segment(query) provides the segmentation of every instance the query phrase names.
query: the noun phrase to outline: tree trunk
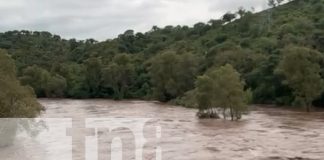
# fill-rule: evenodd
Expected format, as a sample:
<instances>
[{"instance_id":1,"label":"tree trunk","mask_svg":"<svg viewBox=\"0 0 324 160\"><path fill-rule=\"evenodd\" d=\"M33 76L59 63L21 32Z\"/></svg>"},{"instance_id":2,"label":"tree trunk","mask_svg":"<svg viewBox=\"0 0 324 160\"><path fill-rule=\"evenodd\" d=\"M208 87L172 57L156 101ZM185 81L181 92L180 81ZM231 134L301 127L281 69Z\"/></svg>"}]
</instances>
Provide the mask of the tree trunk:
<instances>
[{"instance_id":1,"label":"tree trunk","mask_svg":"<svg viewBox=\"0 0 324 160\"><path fill-rule=\"evenodd\" d=\"M311 106L309 105L306 106L306 111L309 112L311 111Z\"/></svg>"},{"instance_id":2,"label":"tree trunk","mask_svg":"<svg viewBox=\"0 0 324 160\"><path fill-rule=\"evenodd\" d=\"M224 108L223 111L223 117L226 121L226 108Z\"/></svg>"},{"instance_id":3,"label":"tree trunk","mask_svg":"<svg viewBox=\"0 0 324 160\"><path fill-rule=\"evenodd\" d=\"M306 99L306 110L307 112L311 112L312 103L313 102Z\"/></svg>"},{"instance_id":4,"label":"tree trunk","mask_svg":"<svg viewBox=\"0 0 324 160\"><path fill-rule=\"evenodd\" d=\"M231 106L230 108L231 120L232 122L234 119L233 110Z\"/></svg>"}]
</instances>

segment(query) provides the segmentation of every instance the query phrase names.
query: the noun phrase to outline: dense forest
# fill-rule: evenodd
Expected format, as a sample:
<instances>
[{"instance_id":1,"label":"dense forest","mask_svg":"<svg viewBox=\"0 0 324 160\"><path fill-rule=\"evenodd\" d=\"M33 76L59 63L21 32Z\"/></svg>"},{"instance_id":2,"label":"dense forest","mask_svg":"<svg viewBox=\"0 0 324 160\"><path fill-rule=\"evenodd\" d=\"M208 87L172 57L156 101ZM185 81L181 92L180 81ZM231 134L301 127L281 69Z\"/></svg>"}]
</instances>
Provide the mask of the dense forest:
<instances>
[{"instance_id":1,"label":"dense forest","mask_svg":"<svg viewBox=\"0 0 324 160\"><path fill-rule=\"evenodd\" d=\"M0 93L0 118L22 118L20 117L27 118L32 118L40 114L43 109L43 107L37 102L36 97L34 93L32 88L28 86L22 86L16 76L16 70L14 61L12 60L4 50L0 50L0 88L1 88ZM1 139L0 148L3 144Z\"/></svg>"},{"instance_id":2,"label":"dense forest","mask_svg":"<svg viewBox=\"0 0 324 160\"><path fill-rule=\"evenodd\" d=\"M232 90L239 95L245 95L253 103L301 106L307 106L307 111L311 105L324 105L323 89L324 85L324 0L294 0L282 5L280 1L269 1L269 9L257 13L240 7L237 12L228 12L219 19L212 19L207 23L199 22L192 27L184 26L166 26L162 28L154 25L150 31L143 33L136 33L132 30L127 30L116 38L100 42L93 39L81 40L71 39L67 40L48 32L30 31L11 31L0 34L0 47L14 59L17 69L17 75L22 85L31 86L38 97L62 98L101 98L124 99L154 99L165 102L169 101L190 107L201 106L200 101L194 101L195 97L201 98L201 103L212 102L213 96L207 96L212 87L208 86L214 82L225 88L229 85L241 88L241 90ZM213 81L213 77L223 77L225 78ZM238 100L239 104L244 100ZM232 82L233 78L237 80Z\"/></svg>"}]
</instances>

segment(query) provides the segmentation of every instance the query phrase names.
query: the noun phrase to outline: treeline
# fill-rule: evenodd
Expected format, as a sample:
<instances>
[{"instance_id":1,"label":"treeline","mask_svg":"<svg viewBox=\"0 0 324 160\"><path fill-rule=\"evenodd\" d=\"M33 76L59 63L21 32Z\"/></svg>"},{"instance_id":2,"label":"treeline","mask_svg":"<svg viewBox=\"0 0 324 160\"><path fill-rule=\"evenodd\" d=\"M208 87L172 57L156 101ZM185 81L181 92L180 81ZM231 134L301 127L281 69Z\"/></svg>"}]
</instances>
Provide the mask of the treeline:
<instances>
[{"instance_id":1,"label":"treeline","mask_svg":"<svg viewBox=\"0 0 324 160\"><path fill-rule=\"evenodd\" d=\"M98 98L127 99L131 98L144 99L156 99L162 101L173 101L183 105L192 106L199 106L198 102L194 100L202 80L198 77L230 64L239 74L242 82L243 90L251 93L251 99L253 103L311 106L313 104L322 105L324 101L323 90L323 82L324 24L324 0L295 0L280 6L281 1L269 1L272 8L258 13L240 7L236 13L227 12L221 19L213 19L206 23L197 23L193 27L183 26L168 26L161 28L155 26L147 33L136 33L132 30L128 30L116 38L101 42L91 39L80 41L73 39L67 40L47 32L13 31L0 34L0 48L7 50L16 63L19 78L22 84L31 86L34 90L38 97Z\"/></svg>"}]
</instances>

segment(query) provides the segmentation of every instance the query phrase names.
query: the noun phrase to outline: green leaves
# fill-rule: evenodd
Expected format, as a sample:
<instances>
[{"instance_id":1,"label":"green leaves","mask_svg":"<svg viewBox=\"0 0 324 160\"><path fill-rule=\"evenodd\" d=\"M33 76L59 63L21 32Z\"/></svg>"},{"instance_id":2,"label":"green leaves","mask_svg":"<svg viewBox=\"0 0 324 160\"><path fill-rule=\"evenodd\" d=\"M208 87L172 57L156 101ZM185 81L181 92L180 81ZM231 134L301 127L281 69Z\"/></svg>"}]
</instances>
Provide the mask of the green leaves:
<instances>
[{"instance_id":1,"label":"green leaves","mask_svg":"<svg viewBox=\"0 0 324 160\"><path fill-rule=\"evenodd\" d=\"M8 56L4 50L0 50L0 64L1 62L0 69L0 118L32 118L37 116L43 108L37 101L33 91L30 87L22 86L15 76L15 66L12 59Z\"/></svg>"},{"instance_id":2,"label":"green leaves","mask_svg":"<svg viewBox=\"0 0 324 160\"><path fill-rule=\"evenodd\" d=\"M210 70L204 75L199 77L196 82L196 90L195 88L197 102L199 107L199 111L198 115L202 117L206 117L206 114L212 116L218 112L214 112L214 109L222 109L223 116L225 119L228 114L230 115L232 120L241 118L241 114L247 110L246 103L247 103L246 98L246 94L244 91L244 86L240 79L240 74L230 65L228 64L218 68L214 68Z\"/></svg>"},{"instance_id":3,"label":"green leaves","mask_svg":"<svg viewBox=\"0 0 324 160\"><path fill-rule=\"evenodd\" d=\"M236 14L229 12L225 14L224 13L222 20L225 22L230 22L234 19L236 18Z\"/></svg>"},{"instance_id":4,"label":"green leaves","mask_svg":"<svg viewBox=\"0 0 324 160\"><path fill-rule=\"evenodd\" d=\"M126 98L126 94L129 93L128 91L131 84L133 83L134 79L135 69L134 71L134 66L131 62L131 58L129 55L125 54L121 54L115 56L112 63L106 67L103 71L103 79L104 85L113 89L114 93L114 98L117 99L122 99Z\"/></svg>"},{"instance_id":5,"label":"green leaves","mask_svg":"<svg viewBox=\"0 0 324 160\"><path fill-rule=\"evenodd\" d=\"M193 88L195 78L197 73L198 65L198 59L194 55L190 53L176 54L177 53L167 51L167 52L157 55L150 60L148 69L154 89L153 88L154 93L154 97L162 101L167 101L175 98L182 95L187 91Z\"/></svg>"},{"instance_id":6,"label":"green leaves","mask_svg":"<svg viewBox=\"0 0 324 160\"><path fill-rule=\"evenodd\" d=\"M96 57L92 57L88 59L87 59L85 63L86 71L85 76L86 84L88 87L88 92L91 97L95 97L98 96L101 83L102 77L102 67L103 67L101 59Z\"/></svg>"},{"instance_id":7,"label":"green leaves","mask_svg":"<svg viewBox=\"0 0 324 160\"><path fill-rule=\"evenodd\" d=\"M298 104L303 104L307 95L313 95L306 99L311 102L321 89L318 70L323 70L323 63L316 60L320 54L310 54L310 52L317 52L324 53L324 23L323 0L293 1L280 6L283 0L271 0L270 3L274 8L256 13L239 7L238 12L229 12L219 19L213 19L206 23L200 22L191 27L185 26L176 26L154 27L146 33L136 33L132 30L128 30L116 38L100 42L90 39L81 41L73 39L67 40L47 32L15 31L0 33L0 48L5 48L16 62L0 59L0 64L8 79L16 77L16 71L12 66L16 64L21 82L32 87L39 97L97 98L155 98L162 101L167 101L175 99L188 102L183 104L197 106L195 99L195 82L198 75L202 75L207 71L206 75L198 78L200 89L206 91L200 93L202 106L207 107L212 105L216 95L211 95L221 77L232 79L225 73L211 73L215 68L230 64L241 74L241 78L246 80L246 88L251 88L253 95L253 102L270 104L291 105L293 100ZM287 52L298 53L298 55L291 56L281 55ZM228 93L219 87L218 96ZM289 45L304 46L293 50ZM318 101L324 104L324 96ZM208 95L215 97L209 100ZM274 72L275 68L278 68L276 74ZM281 64L277 67L279 60Z\"/></svg>"},{"instance_id":8,"label":"green leaves","mask_svg":"<svg viewBox=\"0 0 324 160\"><path fill-rule=\"evenodd\" d=\"M23 75L20 79L23 85L28 85L32 87L37 95L42 97L45 96L46 96L45 91L46 88L51 77L51 76L48 71L35 65L28 67L27 68L23 70Z\"/></svg>"},{"instance_id":9,"label":"green leaves","mask_svg":"<svg viewBox=\"0 0 324 160\"><path fill-rule=\"evenodd\" d=\"M37 96L42 97L64 97L65 95L65 90L67 87L67 83L65 78L55 73L50 73L46 70L35 65L33 66L27 67L27 68L23 70L23 76L19 78L23 85L27 85L31 86L34 90Z\"/></svg>"},{"instance_id":10,"label":"green leaves","mask_svg":"<svg viewBox=\"0 0 324 160\"><path fill-rule=\"evenodd\" d=\"M282 51L284 55L282 59L277 68L276 73L283 75L285 79L284 83L286 84L294 90L295 104L299 104L304 107L309 111L313 100L319 97L322 93L324 89L324 82L320 75L321 69L319 63L323 61L323 57L320 53L305 47L288 46Z\"/></svg>"}]
</instances>

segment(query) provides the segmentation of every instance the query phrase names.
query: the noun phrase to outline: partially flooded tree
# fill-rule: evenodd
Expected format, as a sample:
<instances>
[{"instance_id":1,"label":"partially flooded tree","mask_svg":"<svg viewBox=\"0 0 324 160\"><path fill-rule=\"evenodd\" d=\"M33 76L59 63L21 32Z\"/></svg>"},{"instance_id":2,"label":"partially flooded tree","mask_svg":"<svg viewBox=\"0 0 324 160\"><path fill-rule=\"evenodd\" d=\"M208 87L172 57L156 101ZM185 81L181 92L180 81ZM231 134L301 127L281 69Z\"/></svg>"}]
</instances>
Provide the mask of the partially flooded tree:
<instances>
[{"instance_id":1,"label":"partially flooded tree","mask_svg":"<svg viewBox=\"0 0 324 160\"><path fill-rule=\"evenodd\" d=\"M199 112L197 113L198 117L203 118L220 118L215 110L217 108L214 106L215 92L215 83L213 79L207 75L204 75L199 77L198 78L196 82L196 88L195 90L197 103L199 108Z\"/></svg>"},{"instance_id":2,"label":"partially flooded tree","mask_svg":"<svg viewBox=\"0 0 324 160\"><path fill-rule=\"evenodd\" d=\"M227 64L227 65L208 71L204 76L199 77L196 83L196 88L197 100L199 108L198 116L202 118L212 118L217 117L220 109L222 113L225 120L228 115L229 115L233 121L234 119L238 120L241 119L242 113L247 112L247 106L245 98L246 98L244 90L244 84L240 79L240 75L231 65Z\"/></svg>"},{"instance_id":3,"label":"partially flooded tree","mask_svg":"<svg viewBox=\"0 0 324 160\"><path fill-rule=\"evenodd\" d=\"M23 86L19 82L16 77L16 72L15 65L12 59L8 56L4 50L0 50L0 88L0 118L31 118L35 117L39 114L43 107L37 102L36 97L32 88Z\"/></svg>"},{"instance_id":4,"label":"partially flooded tree","mask_svg":"<svg viewBox=\"0 0 324 160\"><path fill-rule=\"evenodd\" d=\"M5 147L11 145L14 139L17 130L20 125L25 129L29 129L29 119L19 121L13 118L33 118L40 114L40 112L43 108L38 102L34 93L33 89L30 87L22 86L16 77L16 70L14 61L10 58L4 50L0 50L0 112L0 147Z\"/></svg>"},{"instance_id":5,"label":"partially flooded tree","mask_svg":"<svg viewBox=\"0 0 324 160\"><path fill-rule=\"evenodd\" d=\"M324 82L320 74L321 70L319 62L323 60L322 56L319 52L303 47L288 46L283 50L284 54L282 59L279 64L277 68L276 73L283 75L285 79L284 84L286 84L293 89L295 98L294 104L300 106L305 107L307 112L311 111L312 102L321 95L324 89Z\"/></svg>"}]
</instances>

